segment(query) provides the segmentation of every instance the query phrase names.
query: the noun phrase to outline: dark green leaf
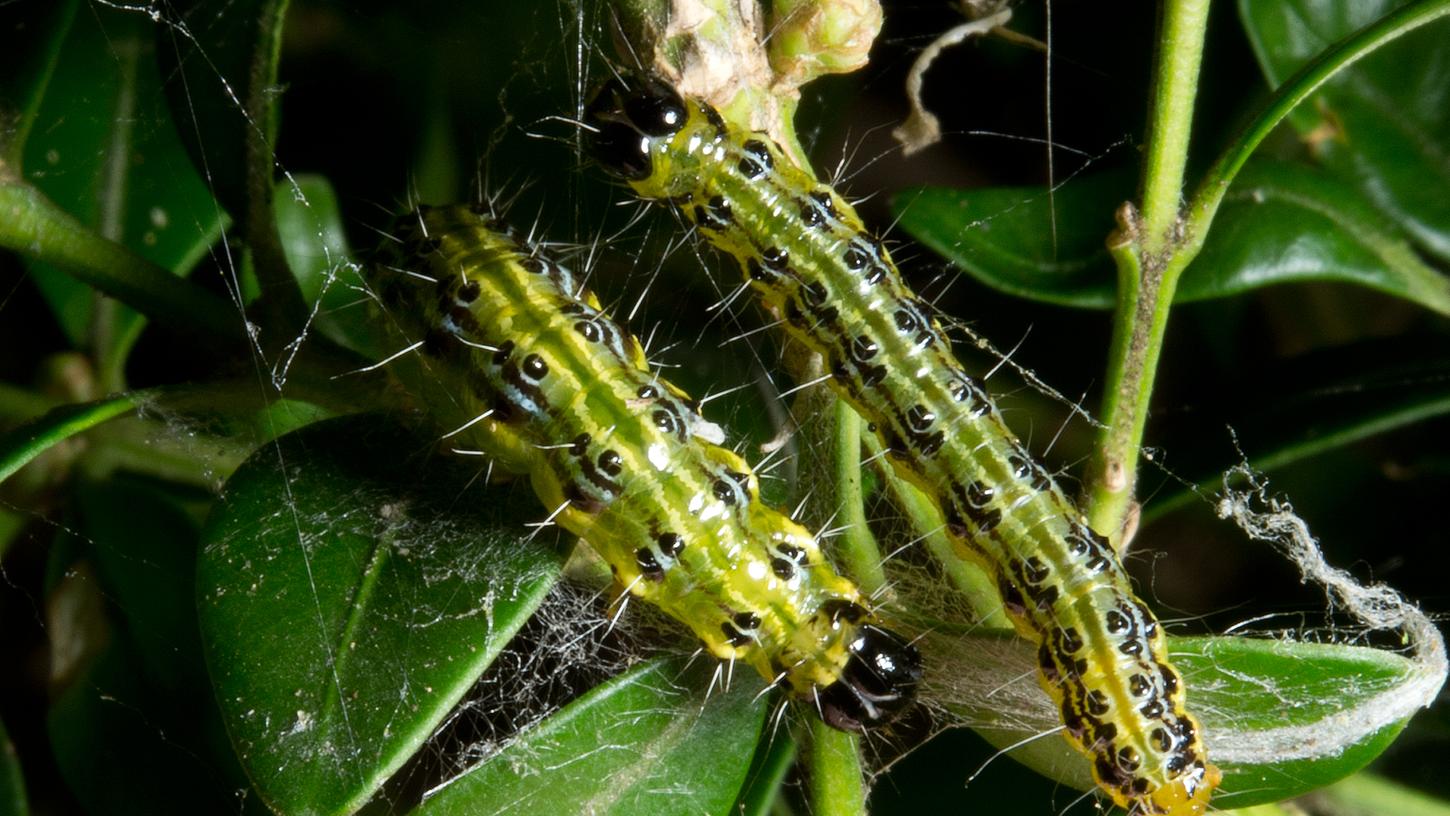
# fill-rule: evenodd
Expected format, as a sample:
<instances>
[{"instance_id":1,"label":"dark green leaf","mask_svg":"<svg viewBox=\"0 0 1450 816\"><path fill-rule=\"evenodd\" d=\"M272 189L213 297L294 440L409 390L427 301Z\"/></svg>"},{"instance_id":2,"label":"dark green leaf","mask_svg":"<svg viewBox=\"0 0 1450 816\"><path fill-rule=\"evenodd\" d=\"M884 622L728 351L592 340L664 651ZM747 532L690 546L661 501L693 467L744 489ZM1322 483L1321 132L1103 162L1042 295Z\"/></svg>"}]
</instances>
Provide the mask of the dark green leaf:
<instances>
[{"instance_id":1,"label":"dark green leaf","mask_svg":"<svg viewBox=\"0 0 1450 816\"><path fill-rule=\"evenodd\" d=\"M357 298L356 292L344 292L344 285L334 278L351 259L351 253L343 227L339 203L331 185L324 177L304 174L278 186L276 200L278 229L289 264L297 278L304 297L310 305L320 304L324 311L336 308Z\"/></svg>"},{"instance_id":2,"label":"dark green leaf","mask_svg":"<svg viewBox=\"0 0 1450 816\"><path fill-rule=\"evenodd\" d=\"M1301 105L1289 119L1327 168L1354 183L1429 252L1450 260L1450 198L1443 194L1450 185L1450 162L1446 161L1445 145L1450 142L1450 21L1441 21L1414 32L1339 73L1310 104ZM1271 85L1275 86L1330 45L1406 3L1389 0L1292 0L1268 3L1239 0L1240 15L1260 63Z\"/></svg>"},{"instance_id":3,"label":"dark green leaf","mask_svg":"<svg viewBox=\"0 0 1450 816\"><path fill-rule=\"evenodd\" d=\"M1404 726L1404 720L1381 727L1371 725L1376 710L1421 677L1417 664L1396 654L1369 648L1229 637L1169 638L1170 652L1189 689L1188 704L1201 721L1210 758L1224 771L1224 781L1213 804L1227 808L1247 807L1300 795L1358 771L1387 748ZM995 745L1009 746L1059 728L1058 713L1044 694L1031 693L1011 715L1012 727L979 724L1004 723L1005 689L1032 681L1035 650L1027 641L1008 635L974 633L953 638L949 645L935 645L928 639L926 651L935 671L971 676L970 686L999 691L987 700L947 699L946 704ZM1093 787L1087 759L1059 738L1032 739L1010 752L1013 757L1049 777L1086 791Z\"/></svg>"},{"instance_id":4,"label":"dark green leaf","mask_svg":"<svg viewBox=\"0 0 1450 816\"><path fill-rule=\"evenodd\" d=\"M905 231L983 283L1010 294L1056 304L1088 308L1109 308L1115 303L1116 277L1104 243L1114 227L1114 210L1134 195L1133 180L1127 173L1103 173L1070 180L1050 197L1046 188L924 188L903 192L894 198L893 207Z\"/></svg>"},{"instance_id":5,"label":"dark green leaf","mask_svg":"<svg viewBox=\"0 0 1450 816\"><path fill-rule=\"evenodd\" d=\"M0 723L0 816L26 816L29 812L22 770L17 752L2 723Z\"/></svg>"},{"instance_id":6,"label":"dark green leaf","mask_svg":"<svg viewBox=\"0 0 1450 816\"><path fill-rule=\"evenodd\" d=\"M77 487L78 507L88 534L86 551L97 568L111 602L120 610L151 685L166 691L181 693L203 687L205 676L197 627L195 599L195 573L198 526L178 507L152 488L115 479L99 484L85 482Z\"/></svg>"},{"instance_id":7,"label":"dark green leaf","mask_svg":"<svg viewBox=\"0 0 1450 816\"><path fill-rule=\"evenodd\" d=\"M61 45L74 20L79 0L24 0L9 4L7 21L0 25L0 52L8 56L0 66L0 135L0 169L8 164L11 172L19 173L22 169L23 152L39 106L59 58Z\"/></svg>"},{"instance_id":8,"label":"dark green leaf","mask_svg":"<svg viewBox=\"0 0 1450 816\"><path fill-rule=\"evenodd\" d=\"M79 16L61 48L60 61L35 119L35 130L26 147L25 179L83 224L168 271L188 273L220 234L224 218L203 181L184 159L178 137L160 91L162 83L155 64L149 16L100 5ZM74 346L99 343L98 352L123 354L140 330L141 318L129 309L98 313L93 289L46 264L33 263L32 274Z\"/></svg>"},{"instance_id":9,"label":"dark green leaf","mask_svg":"<svg viewBox=\"0 0 1450 816\"><path fill-rule=\"evenodd\" d=\"M0 483L8 478L27 463L57 444L77 434L134 409L141 395L134 393L97 402L59 407L31 422L0 435Z\"/></svg>"},{"instance_id":10,"label":"dark green leaf","mask_svg":"<svg viewBox=\"0 0 1450 816\"><path fill-rule=\"evenodd\" d=\"M1332 281L1356 284L1409 300L1442 314L1450 314L1450 279L1422 262L1394 226L1354 188L1306 165L1257 159L1244 167L1227 194L1201 253L1182 277L1176 303L1231 295L1265 285L1297 281Z\"/></svg>"},{"instance_id":11,"label":"dark green leaf","mask_svg":"<svg viewBox=\"0 0 1450 816\"><path fill-rule=\"evenodd\" d=\"M341 345L373 358L381 358L391 352L376 347L379 334L375 315L369 313L366 287L347 241L339 203L331 184L324 177L304 174L277 185L275 202L278 231L289 266L296 277L304 299L314 313L313 326L325 336Z\"/></svg>"},{"instance_id":12,"label":"dark green leaf","mask_svg":"<svg viewBox=\"0 0 1450 816\"><path fill-rule=\"evenodd\" d=\"M196 527L152 489L111 481L83 486L81 512L66 523L76 533L62 535L52 549L57 577L46 606L53 653L51 684L54 698L46 723L55 760L71 791L94 813L139 814L187 814L237 811L246 780L225 740L215 699L202 681L205 673L197 643L194 585L188 579L196 560ZM246 812L260 811L253 796Z\"/></svg>"},{"instance_id":13,"label":"dark green leaf","mask_svg":"<svg viewBox=\"0 0 1450 816\"><path fill-rule=\"evenodd\" d=\"M163 692L144 683L147 669L123 637L73 680L55 700L49 713L47 727L56 763L69 788L91 813L149 816L237 812L237 792L246 788L239 769L223 764L231 759L224 739L206 730L207 718L215 719L214 702L193 686L185 695ZM247 813L262 811L254 803Z\"/></svg>"},{"instance_id":14,"label":"dark green leaf","mask_svg":"<svg viewBox=\"0 0 1450 816\"><path fill-rule=\"evenodd\" d=\"M181 135L196 167L203 168L215 194L229 212L246 224L263 218L269 226L274 164L272 149L277 127L277 67L287 0L239 0L219 5L205 0L186 0L169 4L179 18L157 29L158 53L163 72L171 78L165 89L176 117L192 123Z\"/></svg>"},{"instance_id":15,"label":"dark green leaf","mask_svg":"<svg viewBox=\"0 0 1450 816\"><path fill-rule=\"evenodd\" d=\"M1415 302L1442 314L1450 314L1450 280L1424 264L1387 219L1355 188L1304 165L1257 160L1244 167L1224 201L1201 254L1181 279L1174 301L1182 303L1230 296L1264 286L1302 280L1358 284ZM1113 209L1132 193L1126 178L1107 174L1065 184L1051 204L1043 188L1006 188L959 190L929 187L896 198L903 228L982 282L1010 294L1068 306L1108 308L1114 304L1114 269L1103 243L1113 227ZM1047 226L1056 214L1056 251Z\"/></svg>"},{"instance_id":16,"label":"dark green leaf","mask_svg":"<svg viewBox=\"0 0 1450 816\"><path fill-rule=\"evenodd\" d=\"M697 814L729 814L743 784L768 706L758 695L762 684L754 677L735 676L731 690L704 700L710 668L683 674L680 661L656 659L602 685L571 704L490 759L460 776L414 811L415 816L463 816L467 814L594 814L598 816L693 816Z\"/></svg>"},{"instance_id":17,"label":"dark green leaf","mask_svg":"<svg viewBox=\"0 0 1450 816\"><path fill-rule=\"evenodd\" d=\"M506 491L466 492L470 476L420 456L429 446L368 418L321 422L260 449L232 478L204 533L197 583L203 641L214 686L236 749L265 802L285 815L347 813L361 806L392 773L418 749L538 605L558 574L555 550L523 535L523 521L538 518L534 500L511 500Z\"/></svg>"}]
</instances>

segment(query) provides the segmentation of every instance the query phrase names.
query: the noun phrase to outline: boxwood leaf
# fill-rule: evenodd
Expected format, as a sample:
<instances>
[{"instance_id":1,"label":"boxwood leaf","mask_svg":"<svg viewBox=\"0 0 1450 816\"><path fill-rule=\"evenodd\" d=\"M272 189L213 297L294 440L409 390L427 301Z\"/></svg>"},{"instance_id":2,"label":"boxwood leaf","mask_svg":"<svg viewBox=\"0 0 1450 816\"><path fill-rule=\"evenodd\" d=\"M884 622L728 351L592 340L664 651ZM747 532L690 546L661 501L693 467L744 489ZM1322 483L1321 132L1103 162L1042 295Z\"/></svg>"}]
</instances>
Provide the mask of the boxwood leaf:
<instances>
[{"instance_id":1,"label":"boxwood leaf","mask_svg":"<svg viewBox=\"0 0 1450 816\"><path fill-rule=\"evenodd\" d=\"M488 760L459 776L413 812L415 816L462 816L472 814L588 813L597 816L684 816L733 813L736 798L743 786L768 705L760 696L761 684L756 677L735 676L729 690L706 700L704 693L712 667L682 674L681 661L656 658L590 691Z\"/></svg>"},{"instance_id":2,"label":"boxwood leaf","mask_svg":"<svg viewBox=\"0 0 1450 816\"><path fill-rule=\"evenodd\" d=\"M11 15L0 29L0 52L8 54L5 64L0 66L0 117L4 132L0 137L0 168L7 164L12 172L22 170L24 147L35 122L35 116L60 57L61 48L74 19L80 0L41 0L23 5L27 16L7 11Z\"/></svg>"},{"instance_id":3,"label":"boxwood leaf","mask_svg":"<svg viewBox=\"0 0 1450 816\"><path fill-rule=\"evenodd\" d=\"M1297 796L1352 774L1380 754L1400 732L1408 717L1384 724L1375 718L1386 702L1423 681L1422 666L1403 656L1372 648L1233 637L1169 638L1169 654L1184 676L1190 708L1200 719L1209 756L1225 772L1215 806L1238 809ZM968 701L961 692L944 692L948 707L997 746L1017 746L1009 754L1052 779L1086 790L1093 788L1088 760L1062 739L1048 734L1061 726L1055 708L1033 680L1035 650L1029 642L1011 635L977 632L957 637L947 646L926 641L929 671L941 673L943 688L964 688L960 672L972 674L970 687L995 690L991 696Z\"/></svg>"},{"instance_id":4,"label":"boxwood leaf","mask_svg":"<svg viewBox=\"0 0 1450 816\"><path fill-rule=\"evenodd\" d=\"M25 147L25 178L62 209L86 225L168 271L188 273L221 233L225 219L207 187L187 160L161 91L162 82L155 63L149 16L99 5L78 16L61 46L59 60L35 116L35 127ZM108 343L97 351L121 357L139 333L143 319L130 308L118 307L115 316L99 322L106 335L91 337L97 327L95 290L46 264L31 262L32 276L74 346L85 347L88 340Z\"/></svg>"},{"instance_id":5,"label":"boxwood leaf","mask_svg":"<svg viewBox=\"0 0 1450 816\"><path fill-rule=\"evenodd\" d=\"M276 186L275 207L278 231L289 266L296 277L304 300L312 312L312 325L326 337L346 347L376 359L391 352L377 346L377 318L369 313L365 284L345 234L340 204L335 191L327 179L319 175L300 174Z\"/></svg>"},{"instance_id":6,"label":"boxwood leaf","mask_svg":"<svg viewBox=\"0 0 1450 816\"><path fill-rule=\"evenodd\" d=\"M1442 20L1403 36L1399 41L1341 71L1309 104L1300 105L1288 118L1318 159L1340 177L1351 181L1423 247L1442 259L1450 259L1450 200L1442 192L1450 186L1450 163L1446 159L1446 145L1450 143L1450 20ZM1395 0L1292 0L1264 3L1239 0L1240 17L1269 84L1275 87L1330 45L1406 3Z\"/></svg>"},{"instance_id":7,"label":"boxwood leaf","mask_svg":"<svg viewBox=\"0 0 1450 816\"><path fill-rule=\"evenodd\" d=\"M1104 241L1114 227L1114 209L1133 195L1133 183L1129 173L1117 172L1087 175L1064 184L1050 196L1046 187L1010 187L963 189L928 187L901 192L892 201L901 228L985 285L1018 296L1056 304L1086 308L1111 308L1117 283ZM1055 238L1051 225L1056 218Z\"/></svg>"},{"instance_id":8,"label":"boxwood leaf","mask_svg":"<svg viewBox=\"0 0 1450 816\"><path fill-rule=\"evenodd\" d=\"M1355 187L1304 164L1255 159L1243 169L1224 200L1201 253L1180 281L1174 302L1190 302L1230 296L1264 286L1313 280L1356 284L1409 300L1442 314L1450 314L1450 280L1420 259L1399 230ZM926 188L897 197L896 204L903 228L984 284L1012 294L1062 305L1092 308L1111 308L1117 283L1103 240L1113 228L1113 210L1132 193L1125 176L1108 174L1064 184L1050 204L1045 188L1000 188L969 190ZM1055 216L1058 225L1055 248L1047 226Z\"/></svg>"},{"instance_id":9,"label":"boxwood leaf","mask_svg":"<svg viewBox=\"0 0 1450 816\"><path fill-rule=\"evenodd\" d=\"M511 501L504 491L460 493L470 477L421 455L428 446L372 418L321 422L264 446L232 476L204 531L197 586L204 652L232 743L266 804L282 814L348 814L364 804L387 778L420 747L538 605L558 574L558 555L543 539L525 537L523 523L540 514L533 499Z\"/></svg>"},{"instance_id":10,"label":"boxwood leaf","mask_svg":"<svg viewBox=\"0 0 1450 816\"><path fill-rule=\"evenodd\" d=\"M30 812L25 791L24 780L17 752L2 723L0 723L0 816L24 816Z\"/></svg>"}]
</instances>

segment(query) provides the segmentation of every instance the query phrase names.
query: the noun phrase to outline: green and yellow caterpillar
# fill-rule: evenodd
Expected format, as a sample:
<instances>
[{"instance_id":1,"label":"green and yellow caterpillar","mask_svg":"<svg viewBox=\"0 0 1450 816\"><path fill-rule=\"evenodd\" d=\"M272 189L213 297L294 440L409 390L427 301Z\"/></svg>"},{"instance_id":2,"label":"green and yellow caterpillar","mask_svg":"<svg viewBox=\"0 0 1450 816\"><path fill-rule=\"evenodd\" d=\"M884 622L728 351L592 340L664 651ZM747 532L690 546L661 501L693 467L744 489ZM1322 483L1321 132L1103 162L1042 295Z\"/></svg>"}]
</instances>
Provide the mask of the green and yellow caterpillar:
<instances>
[{"instance_id":1,"label":"green and yellow caterpillar","mask_svg":"<svg viewBox=\"0 0 1450 816\"><path fill-rule=\"evenodd\" d=\"M760 501L757 478L739 455L719 446L723 435L682 392L650 371L640 342L601 312L597 299L565 268L522 241L484 205L420 209L400 222L392 242L370 266L369 281L390 320L419 354L400 357L393 370L436 421L457 429L448 436L462 447L476 447L509 471L527 473L551 520L587 542L610 566L618 584L687 625L717 658L744 661L816 708L827 723L846 730L862 730L890 719L911 703L921 673L918 652L902 637L876 624L857 586L836 572L806 529Z\"/></svg>"},{"instance_id":2,"label":"green and yellow caterpillar","mask_svg":"<svg viewBox=\"0 0 1450 816\"><path fill-rule=\"evenodd\" d=\"M930 309L904 284L886 249L869 235L851 205L794 163L768 137L734 130L705 102L682 97L658 79L612 79L591 99L584 123L594 158L643 198L670 203L714 246L738 260L752 289L794 338L825 358L833 388L871 424L897 473L935 498L956 543L995 576L1003 601L1019 631L1039 644L1040 681L1059 706L1068 739L1092 758L1096 782L1118 804L1134 814L1202 815L1221 774L1206 758L1196 720L1186 711L1182 679L1167 659L1164 637L1152 613L1136 598L1116 554L1012 435L983 387L963 370Z\"/></svg>"}]
</instances>

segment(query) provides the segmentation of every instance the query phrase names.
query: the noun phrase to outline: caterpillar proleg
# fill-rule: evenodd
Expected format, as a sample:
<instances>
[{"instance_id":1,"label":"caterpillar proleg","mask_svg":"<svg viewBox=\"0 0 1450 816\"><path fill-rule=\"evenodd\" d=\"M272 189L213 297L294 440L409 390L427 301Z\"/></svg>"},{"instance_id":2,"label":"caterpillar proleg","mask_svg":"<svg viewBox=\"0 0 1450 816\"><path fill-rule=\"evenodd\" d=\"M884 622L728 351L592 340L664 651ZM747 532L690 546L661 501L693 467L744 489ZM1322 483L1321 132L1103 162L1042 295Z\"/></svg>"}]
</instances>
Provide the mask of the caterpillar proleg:
<instances>
[{"instance_id":1,"label":"caterpillar proleg","mask_svg":"<svg viewBox=\"0 0 1450 816\"><path fill-rule=\"evenodd\" d=\"M957 545L992 573L1016 628L1039 644L1040 682L1059 706L1068 739L1091 758L1097 783L1114 801L1134 814L1202 815L1220 772L1206 760L1197 722L1186 709L1183 683L1167 658L1163 634L1150 610L1135 597L1122 566L1106 540L1094 532L1050 476L1033 461L1005 424L983 387L963 370L929 308L904 284L885 247L869 235L851 205L800 167L765 136L735 131L703 101L682 99L672 88L653 78L611 79L590 102L585 121L594 158L643 198L671 203L716 247L735 258L763 305L781 318L791 336L825 358L834 390L871 424L897 473L935 498Z\"/></svg>"},{"instance_id":2,"label":"caterpillar proleg","mask_svg":"<svg viewBox=\"0 0 1450 816\"><path fill-rule=\"evenodd\" d=\"M585 541L609 564L619 585L686 624L718 658L743 661L818 709L827 723L845 730L861 730L891 719L911 702L921 672L916 648L875 621L857 587L834 570L809 532L759 499L757 477L738 455L720 446L721 429L705 420L685 394L650 371L640 342L601 312L599 304L570 271L523 241L484 207L423 208L400 222L396 242L370 267L370 282L391 319L421 352L395 367L407 388L423 399L434 419L454 429L449 441L480 449L510 471L526 473L553 521Z\"/></svg>"}]
</instances>

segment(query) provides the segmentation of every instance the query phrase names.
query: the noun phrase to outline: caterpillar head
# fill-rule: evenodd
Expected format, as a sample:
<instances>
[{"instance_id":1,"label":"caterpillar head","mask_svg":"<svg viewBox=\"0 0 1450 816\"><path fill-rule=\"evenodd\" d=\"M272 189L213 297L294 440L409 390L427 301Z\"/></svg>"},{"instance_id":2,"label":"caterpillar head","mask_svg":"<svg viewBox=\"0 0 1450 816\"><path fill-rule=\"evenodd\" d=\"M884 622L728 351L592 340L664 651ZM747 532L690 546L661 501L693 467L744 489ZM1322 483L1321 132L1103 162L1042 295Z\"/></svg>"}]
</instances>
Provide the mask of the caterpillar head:
<instances>
[{"instance_id":1,"label":"caterpillar head","mask_svg":"<svg viewBox=\"0 0 1450 816\"><path fill-rule=\"evenodd\" d=\"M817 702L825 723L842 730L860 732L892 720L913 702L922 674L920 655L916 648L898 634L868 623L857 630L848 645L849 657L838 681L817 692Z\"/></svg>"},{"instance_id":2,"label":"caterpillar head","mask_svg":"<svg viewBox=\"0 0 1450 816\"><path fill-rule=\"evenodd\" d=\"M627 181L642 181L653 173L652 148L655 140L675 135L684 125L689 114L684 101L668 84L651 77L639 76L626 79L612 78L598 90L586 108L584 122L588 131L588 148L595 159L610 173Z\"/></svg>"}]
</instances>

